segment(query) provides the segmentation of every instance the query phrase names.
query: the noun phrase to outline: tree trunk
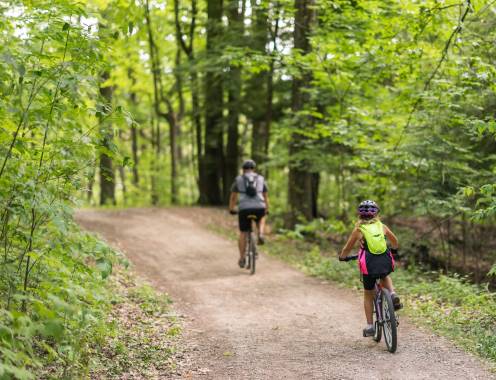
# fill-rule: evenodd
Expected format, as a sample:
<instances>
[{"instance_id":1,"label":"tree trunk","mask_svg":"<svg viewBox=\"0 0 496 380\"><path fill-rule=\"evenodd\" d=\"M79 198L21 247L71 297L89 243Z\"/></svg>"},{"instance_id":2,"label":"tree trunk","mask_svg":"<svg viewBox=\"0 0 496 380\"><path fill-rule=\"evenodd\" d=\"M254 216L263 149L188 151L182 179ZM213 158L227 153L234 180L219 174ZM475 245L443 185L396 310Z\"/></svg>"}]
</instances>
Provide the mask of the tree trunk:
<instances>
[{"instance_id":1,"label":"tree trunk","mask_svg":"<svg viewBox=\"0 0 496 380\"><path fill-rule=\"evenodd\" d=\"M151 203L154 207L159 204L160 200L158 192L157 180L158 174L158 164L160 156L160 123L158 119L152 118L151 121L151 140L152 152L155 156L154 158L152 157L150 161L151 181Z\"/></svg>"},{"instance_id":2,"label":"tree trunk","mask_svg":"<svg viewBox=\"0 0 496 380\"><path fill-rule=\"evenodd\" d=\"M186 43L182 29L179 12L179 0L174 0L174 7L176 30L176 36L178 36L179 43L182 49L188 58L190 79L190 84L192 111L192 116L195 134L196 147L197 181L200 195L198 202L202 204L208 203L205 195L206 191L203 166L202 162L203 152L203 128L201 118L201 110L199 94L199 82L197 69L194 67L195 63L194 48L194 41L196 25L197 5L197 0L191 0L191 9L189 13L191 16L188 36L189 44Z\"/></svg>"},{"instance_id":3,"label":"tree trunk","mask_svg":"<svg viewBox=\"0 0 496 380\"><path fill-rule=\"evenodd\" d=\"M203 203L213 205L219 205L223 203L221 183L223 176L224 164L223 141L223 94L222 71L216 67L212 67L207 72L205 78L205 137L203 161L203 171L202 176L205 182ZM208 16L207 27L207 57L210 61L212 66L217 66L212 63L219 56L221 51L222 31L222 0L208 0L207 11Z\"/></svg>"},{"instance_id":4,"label":"tree trunk","mask_svg":"<svg viewBox=\"0 0 496 380\"><path fill-rule=\"evenodd\" d=\"M239 119L241 104L241 93L242 89L241 80L241 67L238 65L230 65L228 81L228 128L224 182L224 202L227 203L229 198L230 192L229 186L236 176L238 172L239 162ZM230 35L230 42L231 46L240 48L243 44L244 24L244 5L239 11L239 0L230 0L228 7L228 15Z\"/></svg>"},{"instance_id":5,"label":"tree trunk","mask_svg":"<svg viewBox=\"0 0 496 380\"><path fill-rule=\"evenodd\" d=\"M131 144L133 161L133 165L132 169L133 175L132 180L134 185L137 187L139 186L139 178L138 163L139 165L138 159L139 161L138 154L138 137L137 128L135 124L133 123L131 127Z\"/></svg>"},{"instance_id":6,"label":"tree trunk","mask_svg":"<svg viewBox=\"0 0 496 380\"><path fill-rule=\"evenodd\" d=\"M297 132L293 132L289 146L290 162L290 167L288 185L288 198L290 209L289 219L287 221L288 227L293 227L300 219L311 220L317 213L317 200L319 180L316 173L312 173L308 161L301 156L309 142L305 136ZM314 4L314 0L295 0L295 7L296 11L294 33L294 47L304 55L311 52L311 46L309 37L316 19ZM313 122L310 117L303 115L298 115L311 100L309 95L305 88L311 83L312 77L311 72L301 69L300 73L294 75L292 86L292 109L294 116L295 127L306 129L312 128Z\"/></svg>"},{"instance_id":7,"label":"tree trunk","mask_svg":"<svg viewBox=\"0 0 496 380\"><path fill-rule=\"evenodd\" d=\"M267 118L269 112L269 102L268 88L270 75L270 71L265 70L252 76L249 82L246 96L247 112L248 116L252 123L252 157L258 164L262 164L268 160L269 132L270 125ZM258 4L252 0L252 8L253 12L251 33L252 41L251 48L262 55L266 56L269 32L269 22L267 9L264 4Z\"/></svg>"},{"instance_id":8,"label":"tree trunk","mask_svg":"<svg viewBox=\"0 0 496 380\"><path fill-rule=\"evenodd\" d=\"M100 161L99 165L100 171L100 205L116 204L115 197L115 176L112 159L105 151L100 154ZM110 150L112 148L113 134L112 126L109 121L102 117L100 119L100 125L102 137L101 144L106 150ZM113 88L109 86L104 87L100 86L100 93L105 103L106 112L110 112L113 92ZM109 74L107 71L102 74L101 79L102 83L109 79Z\"/></svg>"},{"instance_id":9,"label":"tree trunk","mask_svg":"<svg viewBox=\"0 0 496 380\"><path fill-rule=\"evenodd\" d=\"M151 65L152 66L154 97L154 110L158 118L162 117L167 121L169 125L171 165L171 174L170 178L171 190L171 203L174 204L178 202L177 183L177 158L178 152L176 139L179 128L176 115L171 102L164 93L160 60L157 47L154 38L153 29L150 16L149 1L145 1L145 12ZM159 160L160 150L160 133L159 128L160 124L157 119L157 140L156 159ZM163 104L167 108L167 112L162 110ZM152 200L159 202L152 194Z\"/></svg>"},{"instance_id":10,"label":"tree trunk","mask_svg":"<svg viewBox=\"0 0 496 380\"><path fill-rule=\"evenodd\" d=\"M271 53L270 68L267 77L267 99L266 104L267 106L265 116L265 122L266 136L265 145L262 147L265 158L267 161L269 158L270 140L271 131L271 127L273 116L273 108L274 86L275 60L278 48L277 44L279 33L280 5L281 4L277 3L276 17L274 23L274 27L271 31L272 41L272 46L273 50ZM267 180L269 176L269 169L265 169L264 173Z\"/></svg>"},{"instance_id":11,"label":"tree trunk","mask_svg":"<svg viewBox=\"0 0 496 380\"><path fill-rule=\"evenodd\" d=\"M138 166L139 162L138 149L138 133L136 123L133 122L131 125L131 149L133 162L132 173L133 173L132 180L133 185L137 187L139 186L139 175ZM133 108L137 108L138 104L136 92L132 91L130 95L130 100ZM130 69L128 73L130 78L133 85L136 83L136 79L131 69Z\"/></svg>"}]
</instances>

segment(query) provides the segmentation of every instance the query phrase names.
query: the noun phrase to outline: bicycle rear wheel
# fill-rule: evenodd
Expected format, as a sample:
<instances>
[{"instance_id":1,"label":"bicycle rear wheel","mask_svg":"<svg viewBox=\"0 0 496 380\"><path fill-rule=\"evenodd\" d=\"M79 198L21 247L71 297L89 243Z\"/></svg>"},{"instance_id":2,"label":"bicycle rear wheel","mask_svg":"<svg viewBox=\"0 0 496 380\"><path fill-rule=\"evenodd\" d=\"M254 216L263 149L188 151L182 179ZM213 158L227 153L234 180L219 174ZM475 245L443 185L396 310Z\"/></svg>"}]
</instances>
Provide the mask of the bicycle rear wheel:
<instances>
[{"instance_id":1,"label":"bicycle rear wheel","mask_svg":"<svg viewBox=\"0 0 496 380\"><path fill-rule=\"evenodd\" d=\"M251 269L251 237L252 239L251 233L247 233L247 237L246 238L247 240L245 254L246 260L245 269Z\"/></svg>"},{"instance_id":2,"label":"bicycle rear wheel","mask_svg":"<svg viewBox=\"0 0 496 380\"><path fill-rule=\"evenodd\" d=\"M250 273L252 276L255 272L256 266L256 245L254 237L253 232L249 235L251 236L250 241L250 249L249 253L250 259L249 259L251 263L250 269Z\"/></svg>"},{"instance_id":3,"label":"bicycle rear wheel","mask_svg":"<svg viewBox=\"0 0 496 380\"><path fill-rule=\"evenodd\" d=\"M392 353L396 352L397 346L397 324L396 317L393 304L390 293L387 289L383 288L382 291L382 313L383 321L384 337L388 351Z\"/></svg>"}]
</instances>

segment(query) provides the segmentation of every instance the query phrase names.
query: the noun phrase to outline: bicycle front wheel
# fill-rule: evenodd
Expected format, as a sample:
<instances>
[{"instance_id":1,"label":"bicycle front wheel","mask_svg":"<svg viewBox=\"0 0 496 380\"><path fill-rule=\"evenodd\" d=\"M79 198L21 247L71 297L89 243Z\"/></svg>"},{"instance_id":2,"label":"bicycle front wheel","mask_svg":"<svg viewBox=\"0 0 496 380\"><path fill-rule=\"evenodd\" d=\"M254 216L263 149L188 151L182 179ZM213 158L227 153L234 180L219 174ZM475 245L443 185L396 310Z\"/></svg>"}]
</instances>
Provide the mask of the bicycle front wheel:
<instances>
[{"instance_id":1,"label":"bicycle front wheel","mask_svg":"<svg viewBox=\"0 0 496 380\"><path fill-rule=\"evenodd\" d=\"M397 324L396 317L393 304L389 290L382 288L382 310L384 337L388 351L392 353L396 352L397 346Z\"/></svg>"},{"instance_id":2,"label":"bicycle front wheel","mask_svg":"<svg viewBox=\"0 0 496 380\"><path fill-rule=\"evenodd\" d=\"M374 299L374 308L375 320L374 324L375 330L374 334L373 339L376 342L380 342L380 341L382 337L382 331L381 316L380 303L378 298Z\"/></svg>"}]
</instances>

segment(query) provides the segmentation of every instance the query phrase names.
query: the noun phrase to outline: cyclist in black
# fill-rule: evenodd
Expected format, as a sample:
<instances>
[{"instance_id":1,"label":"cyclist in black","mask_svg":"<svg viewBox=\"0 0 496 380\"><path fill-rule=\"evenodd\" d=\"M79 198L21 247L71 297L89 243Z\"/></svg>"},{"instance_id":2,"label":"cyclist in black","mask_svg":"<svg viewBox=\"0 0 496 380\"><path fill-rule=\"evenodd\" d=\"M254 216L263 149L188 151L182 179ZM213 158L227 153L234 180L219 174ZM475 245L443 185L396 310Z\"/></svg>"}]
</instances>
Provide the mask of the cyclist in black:
<instances>
[{"instance_id":1,"label":"cyclist in black","mask_svg":"<svg viewBox=\"0 0 496 380\"><path fill-rule=\"evenodd\" d=\"M236 211L235 208L238 204L239 226L240 231L239 240L239 249L240 257L238 263L242 269L245 265L245 259L247 236L247 232L250 232L251 226L251 222L248 218L249 215L255 215L258 228L258 240L259 244L264 244L264 238L265 218L268 212L269 205L268 190L263 176L255 172L256 164L253 160L246 160L242 166L243 174L236 177L231 189L231 193L229 205L230 212L235 215Z\"/></svg>"}]
</instances>

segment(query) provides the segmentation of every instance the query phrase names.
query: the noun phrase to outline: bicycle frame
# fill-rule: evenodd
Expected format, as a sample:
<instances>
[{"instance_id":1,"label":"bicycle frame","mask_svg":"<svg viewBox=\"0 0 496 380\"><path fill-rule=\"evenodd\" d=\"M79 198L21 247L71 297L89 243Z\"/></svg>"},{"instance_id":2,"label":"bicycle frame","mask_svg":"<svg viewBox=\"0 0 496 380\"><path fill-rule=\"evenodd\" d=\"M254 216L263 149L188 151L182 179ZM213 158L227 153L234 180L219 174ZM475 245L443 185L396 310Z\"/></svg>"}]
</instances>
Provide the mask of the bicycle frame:
<instances>
[{"instance_id":1,"label":"bicycle frame","mask_svg":"<svg viewBox=\"0 0 496 380\"><path fill-rule=\"evenodd\" d=\"M382 284L381 286L380 281L379 278L376 282L375 286L375 290L374 303L377 320L380 325L384 325L384 320L382 304Z\"/></svg>"}]
</instances>

